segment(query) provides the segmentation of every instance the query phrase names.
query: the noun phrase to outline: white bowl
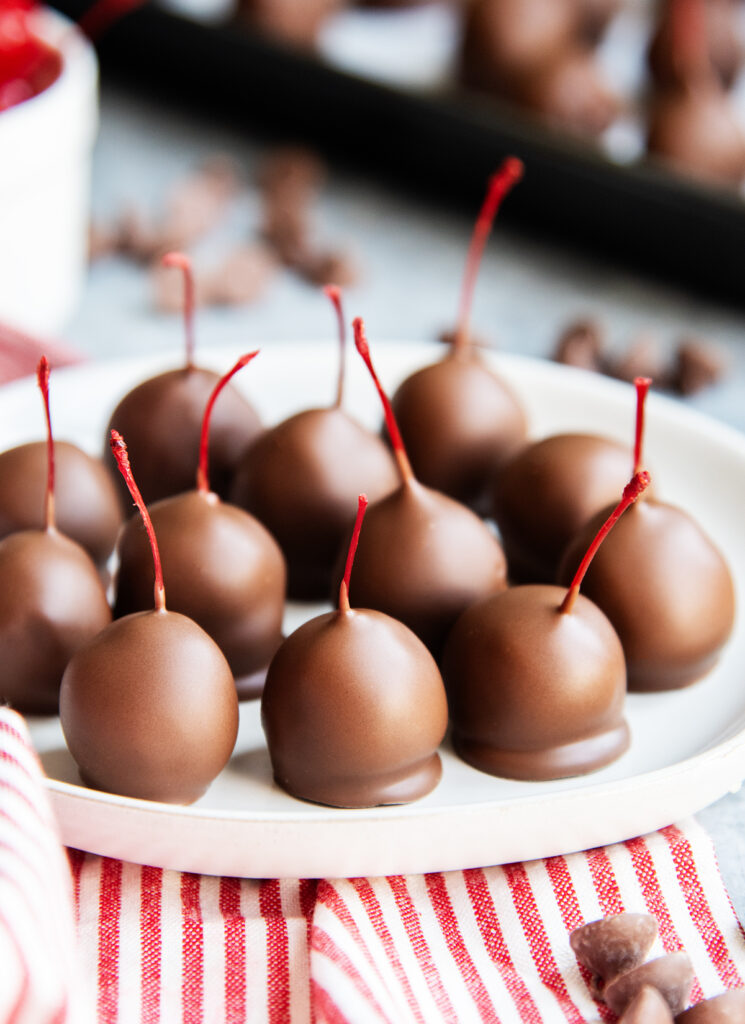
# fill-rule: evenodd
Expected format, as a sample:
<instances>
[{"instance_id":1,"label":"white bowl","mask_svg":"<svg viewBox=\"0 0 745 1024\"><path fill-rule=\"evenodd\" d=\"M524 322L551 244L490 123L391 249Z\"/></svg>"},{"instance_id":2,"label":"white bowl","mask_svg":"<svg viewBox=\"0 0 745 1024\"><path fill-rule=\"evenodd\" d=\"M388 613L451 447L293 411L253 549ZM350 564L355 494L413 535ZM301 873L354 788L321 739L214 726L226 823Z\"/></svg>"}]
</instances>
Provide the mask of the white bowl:
<instances>
[{"instance_id":1,"label":"white bowl","mask_svg":"<svg viewBox=\"0 0 745 1024\"><path fill-rule=\"evenodd\" d=\"M0 320L32 332L51 333L58 331L72 314L82 288L87 262L89 205L92 149L97 125L97 64L93 48L69 21L50 11L42 11L38 20L38 35L62 53L63 65L59 78L40 94L0 113L0 224L3 230L0 251Z\"/></svg>"}]
</instances>

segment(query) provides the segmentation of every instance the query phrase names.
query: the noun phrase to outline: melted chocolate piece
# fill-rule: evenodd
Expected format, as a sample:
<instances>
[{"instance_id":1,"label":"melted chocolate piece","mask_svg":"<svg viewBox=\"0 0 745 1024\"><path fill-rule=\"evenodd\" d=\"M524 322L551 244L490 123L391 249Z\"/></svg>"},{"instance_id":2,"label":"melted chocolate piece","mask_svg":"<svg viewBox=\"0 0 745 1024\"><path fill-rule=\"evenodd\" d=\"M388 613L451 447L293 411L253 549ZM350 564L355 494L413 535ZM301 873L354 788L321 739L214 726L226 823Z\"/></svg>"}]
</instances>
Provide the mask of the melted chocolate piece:
<instances>
[{"instance_id":1,"label":"melted chocolate piece","mask_svg":"<svg viewBox=\"0 0 745 1024\"><path fill-rule=\"evenodd\" d=\"M376 611L356 610L324 614L304 624L283 643L270 665L262 701L262 717L275 778L280 786L301 799L342 807L361 807L409 802L430 793L441 777L441 765L437 749L447 727L447 704L440 674L429 652L404 624Z\"/></svg>"},{"instance_id":2,"label":"melted chocolate piece","mask_svg":"<svg viewBox=\"0 0 745 1024\"><path fill-rule=\"evenodd\" d=\"M227 662L213 641L190 619L171 611L149 611L131 615L116 621L77 651L64 673L60 695L60 719L68 746L85 784L127 797L183 804L191 803L202 795L227 762L234 747L238 724L238 709L233 679Z\"/></svg>"},{"instance_id":3,"label":"melted chocolate piece","mask_svg":"<svg viewBox=\"0 0 745 1024\"><path fill-rule=\"evenodd\" d=\"M58 530L85 548L95 563L103 568L113 550L123 516L117 491L102 462L88 455L75 445L58 440L55 444L55 512ZM0 538L21 530L43 529L48 466L47 442L33 442L7 450L0 455Z\"/></svg>"},{"instance_id":4,"label":"melted chocolate piece","mask_svg":"<svg viewBox=\"0 0 745 1024\"><path fill-rule=\"evenodd\" d=\"M674 1024L673 1017L669 1007L662 995L652 985L644 985L630 1003L620 1019L618 1024Z\"/></svg>"},{"instance_id":5,"label":"melted chocolate piece","mask_svg":"<svg viewBox=\"0 0 745 1024\"><path fill-rule=\"evenodd\" d=\"M61 681L68 662L77 650L111 622L111 614L96 567L82 547L55 530L30 530L12 534L0 542L0 660L3 666L0 681L0 703L7 702L20 712L30 714L56 714Z\"/></svg>"},{"instance_id":6,"label":"melted chocolate piece","mask_svg":"<svg viewBox=\"0 0 745 1024\"><path fill-rule=\"evenodd\" d=\"M629 730L623 715L626 678L622 647L608 620L591 601L579 594L573 610L565 614L558 610L566 592L559 587L534 585L513 588L472 605L459 619L448 638L443 657L443 675L448 693L455 751L468 763L489 774L525 780L547 780L582 774L599 768L618 758L629 746Z\"/></svg>"},{"instance_id":7,"label":"melted chocolate piece","mask_svg":"<svg viewBox=\"0 0 745 1024\"><path fill-rule=\"evenodd\" d=\"M108 439L112 427L125 437L142 496L147 504L192 489L194 481L204 409L220 376L211 371L194 367L172 370L147 380L136 387L122 399L112 414L105 436L107 440L104 458L128 507L131 499L108 448ZM261 433L261 424L253 408L236 389L229 385L224 389L211 417L209 452L210 477L213 490L222 497L226 496L236 465L248 446Z\"/></svg>"},{"instance_id":8,"label":"melted chocolate piece","mask_svg":"<svg viewBox=\"0 0 745 1024\"><path fill-rule=\"evenodd\" d=\"M607 985L604 992L604 999L608 1006L619 1015L623 1013L643 986L649 985L655 988L667 1003L673 1015L681 1012L687 1004L694 979L693 969L688 955L684 952L677 952L647 962L619 976Z\"/></svg>"},{"instance_id":9,"label":"melted chocolate piece","mask_svg":"<svg viewBox=\"0 0 745 1024\"><path fill-rule=\"evenodd\" d=\"M256 519L232 505L222 503L216 495L194 490L153 504L149 509L159 546L169 608L192 619L213 638L229 662L241 700L259 696L267 666L282 639L286 571L282 554L274 538ZM151 548L139 515L128 521L120 536L117 548L120 562L116 583L115 617L152 607L154 572Z\"/></svg>"},{"instance_id":10,"label":"melted chocolate piece","mask_svg":"<svg viewBox=\"0 0 745 1024\"><path fill-rule=\"evenodd\" d=\"M495 537L474 513L448 497L411 480L387 497L369 507L357 550L349 600L359 607L374 608L406 623L438 659L450 628L464 609L480 598L504 589L506 585L506 566L503 552Z\"/></svg>"},{"instance_id":11,"label":"melted chocolate piece","mask_svg":"<svg viewBox=\"0 0 745 1024\"><path fill-rule=\"evenodd\" d=\"M745 174L745 134L727 97L715 81L703 78L694 82L679 90L666 90L655 97L651 106L647 144L649 152L664 159L682 172L707 181L735 185L739 184Z\"/></svg>"},{"instance_id":12,"label":"melted chocolate piece","mask_svg":"<svg viewBox=\"0 0 745 1024\"><path fill-rule=\"evenodd\" d=\"M238 468L231 493L231 500L263 522L280 544L288 564L288 596L297 599L326 599L332 587L332 573L338 550L354 520L357 494L365 491L372 502L396 488L398 474L393 459L382 440L367 430L337 407L302 411L267 431L247 451Z\"/></svg>"},{"instance_id":13,"label":"melted chocolate piece","mask_svg":"<svg viewBox=\"0 0 745 1024\"><path fill-rule=\"evenodd\" d=\"M745 1018L745 988L737 988L699 1003L680 1014L675 1019L675 1024L740 1024Z\"/></svg>"},{"instance_id":14,"label":"melted chocolate piece","mask_svg":"<svg viewBox=\"0 0 745 1024\"><path fill-rule=\"evenodd\" d=\"M593 974L593 996L599 998L605 983L622 973L643 963L657 936L658 926L655 918L648 914L621 913L588 923L574 930L569 937L570 944L579 962Z\"/></svg>"},{"instance_id":15,"label":"melted chocolate piece","mask_svg":"<svg viewBox=\"0 0 745 1024\"><path fill-rule=\"evenodd\" d=\"M527 447L503 467L496 478L493 490L493 514L498 524L507 557L511 580L521 582L551 582L555 580L558 563L568 543L594 514L617 499L628 480L631 458L628 446L599 436L580 434L561 434L549 437Z\"/></svg>"},{"instance_id":16,"label":"melted chocolate piece","mask_svg":"<svg viewBox=\"0 0 745 1024\"><path fill-rule=\"evenodd\" d=\"M605 612L621 639L627 663L629 689L641 691L666 690L690 685L712 668L729 636L734 622L735 598L732 578L722 555L695 521L679 508L652 500L641 500L622 517L595 556L583 582L583 592ZM610 507L598 513L569 546L560 565L557 580L569 583L594 534L610 512Z\"/></svg>"},{"instance_id":17,"label":"melted chocolate piece","mask_svg":"<svg viewBox=\"0 0 745 1024\"><path fill-rule=\"evenodd\" d=\"M440 491L478 510L485 506L490 482L496 469L524 445L526 434L526 420L520 404L507 385L488 367L479 354L470 347L461 353L453 351L443 359L414 373L399 386L392 400L392 405L414 473L421 483Z\"/></svg>"}]
</instances>

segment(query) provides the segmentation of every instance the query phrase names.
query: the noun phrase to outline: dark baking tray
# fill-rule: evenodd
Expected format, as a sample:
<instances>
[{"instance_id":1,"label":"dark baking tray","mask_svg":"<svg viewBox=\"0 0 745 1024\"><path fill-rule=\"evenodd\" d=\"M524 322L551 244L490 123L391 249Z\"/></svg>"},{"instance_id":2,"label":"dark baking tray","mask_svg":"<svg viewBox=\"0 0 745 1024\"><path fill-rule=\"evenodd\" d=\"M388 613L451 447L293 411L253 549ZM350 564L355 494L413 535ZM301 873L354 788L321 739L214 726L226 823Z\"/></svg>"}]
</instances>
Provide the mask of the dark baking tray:
<instances>
[{"instance_id":1,"label":"dark baking tray","mask_svg":"<svg viewBox=\"0 0 745 1024\"><path fill-rule=\"evenodd\" d=\"M734 305L745 306L742 263L745 256L745 203L737 194L688 182L649 162L628 166L615 165L589 145L573 141L487 99L456 92L424 95L393 89L332 69L313 57L287 50L236 25L206 26L149 5L123 18L106 36L99 49L104 76L111 75L159 100L179 103L214 120L225 119L252 135L309 142L330 157L415 190L417 194L477 207L487 177L504 154L515 153L525 161L527 174L500 217L533 235L592 252L646 274L651 274ZM89 3L63 0L55 5L69 16L78 17Z\"/></svg>"}]
</instances>

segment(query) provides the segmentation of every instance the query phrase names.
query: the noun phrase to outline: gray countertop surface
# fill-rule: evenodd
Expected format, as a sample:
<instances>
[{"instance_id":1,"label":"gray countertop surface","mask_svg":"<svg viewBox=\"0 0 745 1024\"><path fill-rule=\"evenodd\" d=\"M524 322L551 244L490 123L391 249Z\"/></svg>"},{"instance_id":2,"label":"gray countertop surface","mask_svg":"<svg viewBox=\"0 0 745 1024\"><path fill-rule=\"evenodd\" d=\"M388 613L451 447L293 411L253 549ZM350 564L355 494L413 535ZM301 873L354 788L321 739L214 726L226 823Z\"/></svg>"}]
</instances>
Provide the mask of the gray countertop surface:
<instances>
[{"instance_id":1,"label":"gray countertop surface","mask_svg":"<svg viewBox=\"0 0 745 1024\"><path fill-rule=\"evenodd\" d=\"M475 328L504 350L535 356L548 356L563 325L580 315L598 315L606 325L611 346L621 349L641 330L655 333L663 350L668 352L683 333L698 332L716 342L726 353L730 369L722 383L688 400L692 406L745 431L745 316L586 257L581 258L535 240L528 241L497 227L485 254L472 319ZM353 247L363 272L360 285L348 291L346 308L365 317L369 338L429 341L454 320L470 223L465 216L413 201L362 179L331 171L316 212L318 237ZM257 234L260 213L258 195L250 185L263 149L257 142L194 118L107 88L102 98L101 128L94 159L93 210L106 220L131 202L156 211L171 185L207 156L226 152L239 163L248 184L233 206L229 220L197 254L207 266L232 241ZM64 336L83 353L100 360L174 349L182 344L179 319L153 310L150 278L143 269L116 257L94 264L80 308ZM260 301L240 309L208 309L199 312L198 344L202 349L226 344L265 345L286 339L318 340L329 336L329 310L316 291L288 272L281 272ZM745 796L742 791L724 798L698 815L714 839L724 879L741 918L745 913Z\"/></svg>"}]
</instances>

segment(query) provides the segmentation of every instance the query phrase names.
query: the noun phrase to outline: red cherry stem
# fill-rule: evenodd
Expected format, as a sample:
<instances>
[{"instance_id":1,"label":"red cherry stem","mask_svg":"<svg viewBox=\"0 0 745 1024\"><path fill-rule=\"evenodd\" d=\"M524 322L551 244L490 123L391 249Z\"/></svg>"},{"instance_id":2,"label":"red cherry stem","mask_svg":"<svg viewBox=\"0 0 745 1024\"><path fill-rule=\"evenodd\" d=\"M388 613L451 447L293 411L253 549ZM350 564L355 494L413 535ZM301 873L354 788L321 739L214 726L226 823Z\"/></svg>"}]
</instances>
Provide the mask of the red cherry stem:
<instances>
[{"instance_id":1,"label":"red cherry stem","mask_svg":"<svg viewBox=\"0 0 745 1024\"><path fill-rule=\"evenodd\" d=\"M211 394L206 406L201 429L199 464L197 474L197 489L203 493L209 493L209 433L212 411L218 397L223 389L236 373L251 361L260 352L257 350L242 356L230 370L216 384Z\"/></svg>"},{"instance_id":2,"label":"red cherry stem","mask_svg":"<svg viewBox=\"0 0 745 1024\"><path fill-rule=\"evenodd\" d=\"M350 611L349 594L350 577L356 552L363 519L368 505L368 497L361 493L358 497L358 509L346 561L344 575L340 585L339 598L339 611L345 613Z\"/></svg>"},{"instance_id":3,"label":"red cherry stem","mask_svg":"<svg viewBox=\"0 0 745 1024\"><path fill-rule=\"evenodd\" d=\"M523 177L524 167L522 161L515 157L507 157L499 169L490 177L485 198L475 224L468 252L461 294L458 320L453 343L453 349L460 350L468 345L468 329L476 280L486 242L491 231L494 219L503 200L510 190Z\"/></svg>"},{"instance_id":4,"label":"red cherry stem","mask_svg":"<svg viewBox=\"0 0 745 1024\"><path fill-rule=\"evenodd\" d=\"M46 356L42 355L37 366L37 380L43 399L47 428L47 447L48 467L45 506L45 527L47 531L55 528L55 465L54 444L51 424L49 394L49 387L50 365Z\"/></svg>"},{"instance_id":5,"label":"red cherry stem","mask_svg":"<svg viewBox=\"0 0 745 1024\"><path fill-rule=\"evenodd\" d=\"M134 479L131 468L126 444L121 434L112 428L110 439L110 447L119 468L135 504L140 511L149 540L153 556L155 576L154 591L154 601L156 610L162 611L166 610L164 584L160 556L157 541L151 519L139 489Z\"/></svg>"},{"instance_id":6,"label":"red cherry stem","mask_svg":"<svg viewBox=\"0 0 745 1024\"><path fill-rule=\"evenodd\" d=\"M642 456L644 432L644 419L646 398L652 382L651 378L643 377L635 377L634 382L637 396L635 434L634 459L634 466L633 473L636 474L640 472L642 464Z\"/></svg>"},{"instance_id":7,"label":"red cherry stem","mask_svg":"<svg viewBox=\"0 0 745 1024\"><path fill-rule=\"evenodd\" d=\"M358 317L353 320L353 326L356 348L365 363L378 391L383 406L385 421L403 482L414 479L413 471L388 397L383 389L372 363L363 320Z\"/></svg>"},{"instance_id":8,"label":"red cherry stem","mask_svg":"<svg viewBox=\"0 0 745 1024\"><path fill-rule=\"evenodd\" d=\"M333 305L337 316L340 356L336 398L333 408L340 408L342 404L345 373L346 341L346 329L342 306L340 289L334 285L326 285L323 289L324 293L329 299Z\"/></svg>"},{"instance_id":9,"label":"red cherry stem","mask_svg":"<svg viewBox=\"0 0 745 1024\"><path fill-rule=\"evenodd\" d=\"M169 252L162 257L162 265L182 270L184 280L184 319L186 358L185 367L191 370L194 366L194 356L195 348L194 325L195 293L194 278L192 264L188 256L180 252Z\"/></svg>"},{"instance_id":10,"label":"red cherry stem","mask_svg":"<svg viewBox=\"0 0 745 1024\"><path fill-rule=\"evenodd\" d=\"M612 528L629 506L635 502L648 486L650 482L649 472L643 471L636 474L624 489L621 500L599 530L583 558L571 584L559 608L560 612L566 614L572 611L583 579L595 554L603 541Z\"/></svg>"}]
</instances>

